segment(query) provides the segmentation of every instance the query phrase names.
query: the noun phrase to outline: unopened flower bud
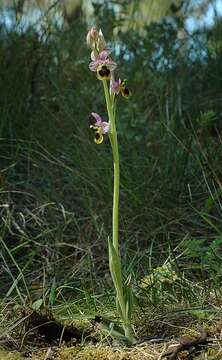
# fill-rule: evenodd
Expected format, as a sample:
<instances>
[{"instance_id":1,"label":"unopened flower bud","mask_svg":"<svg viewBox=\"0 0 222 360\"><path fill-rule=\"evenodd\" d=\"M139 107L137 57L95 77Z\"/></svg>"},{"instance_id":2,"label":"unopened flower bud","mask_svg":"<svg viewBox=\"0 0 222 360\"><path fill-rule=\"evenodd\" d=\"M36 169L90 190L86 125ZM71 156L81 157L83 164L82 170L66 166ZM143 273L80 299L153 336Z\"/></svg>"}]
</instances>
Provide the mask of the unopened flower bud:
<instances>
[{"instance_id":1,"label":"unopened flower bud","mask_svg":"<svg viewBox=\"0 0 222 360\"><path fill-rule=\"evenodd\" d=\"M99 52L100 52L106 49L106 42L103 35L102 30L100 29L98 34L97 43L97 48Z\"/></svg>"},{"instance_id":2,"label":"unopened flower bud","mask_svg":"<svg viewBox=\"0 0 222 360\"><path fill-rule=\"evenodd\" d=\"M98 40L99 36L99 34L96 28L97 27L93 27L88 31L87 35L86 40L88 46L93 49L94 47L95 49L95 45Z\"/></svg>"}]
</instances>

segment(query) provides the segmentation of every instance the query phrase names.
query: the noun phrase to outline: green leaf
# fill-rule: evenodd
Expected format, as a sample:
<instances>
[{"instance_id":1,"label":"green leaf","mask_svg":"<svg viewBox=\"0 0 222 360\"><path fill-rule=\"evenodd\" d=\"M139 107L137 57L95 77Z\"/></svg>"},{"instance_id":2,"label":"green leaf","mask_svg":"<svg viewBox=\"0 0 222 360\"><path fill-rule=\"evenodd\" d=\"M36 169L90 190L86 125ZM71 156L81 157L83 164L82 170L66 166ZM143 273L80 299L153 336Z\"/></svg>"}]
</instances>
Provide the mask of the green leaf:
<instances>
[{"instance_id":1,"label":"green leaf","mask_svg":"<svg viewBox=\"0 0 222 360\"><path fill-rule=\"evenodd\" d=\"M121 269L120 260L118 255L112 243L108 237L109 251L109 265L111 274L114 284L116 288L117 289L121 288L122 284L122 280Z\"/></svg>"},{"instance_id":2,"label":"green leaf","mask_svg":"<svg viewBox=\"0 0 222 360\"><path fill-rule=\"evenodd\" d=\"M41 307L43 303L43 299L41 299L43 298L39 299L33 302L35 303L32 303L32 306L31 306L33 310L38 311Z\"/></svg>"},{"instance_id":3,"label":"green leaf","mask_svg":"<svg viewBox=\"0 0 222 360\"><path fill-rule=\"evenodd\" d=\"M130 319L132 315L132 313L134 302L134 297L131 284L131 277L130 275L130 280L129 282L129 277L127 278L125 283L124 286L124 295L126 307L126 315L128 319Z\"/></svg>"},{"instance_id":4,"label":"green leaf","mask_svg":"<svg viewBox=\"0 0 222 360\"><path fill-rule=\"evenodd\" d=\"M116 305L117 311L121 319L124 320L124 316L120 305L119 302L117 295L116 298Z\"/></svg>"}]
</instances>

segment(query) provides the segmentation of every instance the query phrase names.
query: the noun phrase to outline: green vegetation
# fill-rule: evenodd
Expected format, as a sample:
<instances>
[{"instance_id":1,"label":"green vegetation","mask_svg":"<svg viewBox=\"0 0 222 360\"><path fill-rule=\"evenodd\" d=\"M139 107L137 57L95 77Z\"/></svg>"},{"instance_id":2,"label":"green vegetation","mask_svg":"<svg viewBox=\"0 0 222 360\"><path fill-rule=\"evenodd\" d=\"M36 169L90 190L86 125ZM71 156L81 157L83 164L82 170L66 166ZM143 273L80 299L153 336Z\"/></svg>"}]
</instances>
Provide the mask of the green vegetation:
<instances>
[{"instance_id":1,"label":"green vegetation","mask_svg":"<svg viewBox=\"0 0 222 360\"><path fill-rule=\"evenodd\" d=\"M179 336L190 334L199 337L199 325L205 329L214 340L205 353L207 359L220 359L221 324L222 236L221 204L222 186L221 92L222 72L222 18L215 16L213 25L192 32L187 30L187 7L172 11L168 17L137 30L123 26L128 2L123 0L120 14L112 5L118 2L104 1L104 5L96 6L95 23L103 29L105 37L115 39L115 58L133 94L130 100L119 99L118 125L121 170L120 193L120 240L124 279L131 273L136 306L133 322L138 342L148 336L164 338L166 343L138 345L131 349L123 348L104 333L105 320L94 324L95 318L103 315L116 326L115 298L108 266L107 238L112 233L112 157L108 140L96 147L89 129L88 118L92 111L97 111L106 119L103 95L93 73L88 70L89 54L85 44L85 37L88 27L84 14L80 10L67 17L64 26L44 16L34 24L26 27L18 16L11 28L6 26L7 17L1 8L0 45L0 212L1 216L0 229L0 345L7 355L6 359L19 359L28 354L37 359L45 358L48 346L28 322L30 309L52 312L54 317L63 323L76 323L84 331L79 345L62 346L58 351L58 359L96 359L95 350L99 359L109 355L112 359L139 358L144 354L151 359L161 354ZM85 326L94 332L95 339L88 342L84 332ZM201 359L201 354L194 354L194 359ZM79 357L70 354L79 350Z\"/></svg>"}]
</instances>

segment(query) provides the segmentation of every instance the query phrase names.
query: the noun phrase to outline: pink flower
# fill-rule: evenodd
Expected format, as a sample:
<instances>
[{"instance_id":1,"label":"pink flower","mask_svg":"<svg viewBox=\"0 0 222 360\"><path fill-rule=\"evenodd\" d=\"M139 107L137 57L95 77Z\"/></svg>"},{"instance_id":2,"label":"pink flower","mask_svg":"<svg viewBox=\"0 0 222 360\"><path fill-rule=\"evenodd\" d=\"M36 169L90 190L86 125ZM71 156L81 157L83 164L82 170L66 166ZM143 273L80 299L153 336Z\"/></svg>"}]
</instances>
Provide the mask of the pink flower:
<instances>
[{"instance_id":1,"label":"pink flower","mask_svg":"<svg viewBox=\"0 0 222 360\"><path fill-rule=\"evenodd\" d=\"M110 86L113 93L118 94L119 94L119 93L121 90L121 86L122 82L121 79L117 80L111 79L111 81Z\"/></svg>"},{"instance_id":2,"label":"pink flower","mask_svg":"<svg viewBox=\"0 0 222 360\"><path fill-rule=\"evenodd\" d=\"M91 115L93 116L96 121L94 125L95 128L101 129L101 133L104 134L108 133L109 129L109 123L102 120L102 118L96 113L92 112Z\"/></svg>"},{"instance_id":3,"label":"pink flower","mask_svg":"<svg viewBox=\"0 0 222 360\"><path fill-rule=\"evenodd\" d=\"M117 64L115 62L108 58L110 51L106 50L103 50L102 52L97 55L94 50L93 52L92 50L91 56L91 60L92 60L89 65L90 70L94 72L97 72L98 68L102 66L102 65L106 65L107 68L111 71L112 71L116 68Z\"/></svg>"},{"instance_id":4,"label":"pink flower","mask_svg":"<svg viewBox=\"0 0 222 360\"><path fill-rule=\"evenodd\" d=\"M113 93L118 95L121 91L122 96L126 98L129 98L132 94L130 90L126 87L126 80L124 80L124 81L120 79L118 80L111 79L110 86L111 90Z\"/></svg>"},{"instance_id":5,"label":"pink flower","mask_svg":"<svg viewBox=\"0 0 222 360\"><path fill-rule=\"evenodd\" d=\"M90 121L91 123L93 119L93 124L89 126L94 132L94 142L97 144L101 144L103 141L104 137L103 135L108 133L109 129L109 123L106 122L102 120L102 118L96 113L92 112L91 115Z\"/></svg>"}]
</instances>

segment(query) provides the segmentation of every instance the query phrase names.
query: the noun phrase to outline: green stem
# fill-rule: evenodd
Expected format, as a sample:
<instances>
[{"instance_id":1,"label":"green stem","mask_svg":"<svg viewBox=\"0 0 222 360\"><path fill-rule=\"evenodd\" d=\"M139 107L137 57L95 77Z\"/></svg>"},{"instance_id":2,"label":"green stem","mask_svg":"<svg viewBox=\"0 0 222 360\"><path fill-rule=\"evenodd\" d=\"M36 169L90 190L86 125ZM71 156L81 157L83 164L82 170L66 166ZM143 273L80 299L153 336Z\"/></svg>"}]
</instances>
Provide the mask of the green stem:
<instances>
[{"instance_id":1,"label":"green stem","mask_svg":"<svg viewBox=\"0 0 222 360\"><path fill-rule=\"evenodd\" d=\"M120 177L119 154L118 147L118 143L116 127L115 119L114 98L111 98L107 84L105 79L103 82L105 97L109 119L110 125L109 137L112 148L113 155L114 169L114 178L113 201L112 236L112 240L113 246L115 250L119 260L120 268L121 270L121 260L119 248L118 230L119 226L119 197ZM126 306L126 302L124 296L122 273L118 275L120 280L118 284L114 283L115 287L116 287L117 299L121 309L121 318L122 318L125 335L129 340L129 343L133 341L131 324L129 319L127 315Z\"/></svg>"},{"instance_id":2,"label":"green stem","mask_svg":"<svg viewBox=\"0 0 222 360\"><path fill-rule=\"evenodd\" d=\"M106 79L103 83L108 114L110 122L111 131L110 132L110 140L112 148L114 165L114 179L113 202L113 223L112 221L113 229L112 227L113 232L113 236L112 241L113 241L113 245L118 255L119 255L119 251L118 228L118 222L119 218L118 214L119 210L119 186L120 180L119 182L120 177L119 166L119 156L117 136L115 121L115 119L113 111L113 104L112 104L107 84L107 83Z\"/></svg>"},{"instance_id":3,"label":"green stem","mask_svg":"<svg viewBox=\"0 0 222 360\"><path fill-rule=\"evenodd\" d=\"M117 253L118 253L119 249L118 228L119 224L119 218L118 214L119 206L119 183L120 179L119 166L119 157L118 146L116 129L114 123L113 140L113 148L112 146L113 151L114 171L114 182L113 203L113 245Z\"/></svg>"}]
</instances>

